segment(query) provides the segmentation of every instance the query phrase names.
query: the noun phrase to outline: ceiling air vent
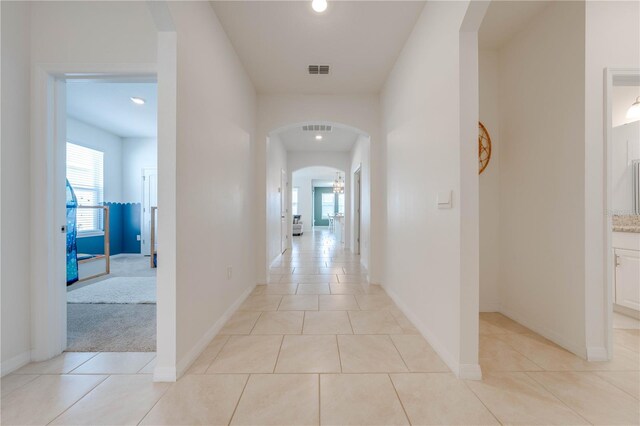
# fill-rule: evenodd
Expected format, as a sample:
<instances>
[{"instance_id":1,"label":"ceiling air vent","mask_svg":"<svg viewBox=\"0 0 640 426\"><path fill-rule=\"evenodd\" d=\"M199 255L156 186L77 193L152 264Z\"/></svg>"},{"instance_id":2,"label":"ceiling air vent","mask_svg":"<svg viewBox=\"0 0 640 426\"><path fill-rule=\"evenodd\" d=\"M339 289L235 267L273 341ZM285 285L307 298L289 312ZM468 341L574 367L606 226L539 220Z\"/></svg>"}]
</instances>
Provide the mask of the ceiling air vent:
<instances>
[{"instance_id":1,"label":"ceiling air vent","mask_svg":"<svg viewBox=\"0 0 640 426\"><path fill-rule=\"evenodd\" d=\"M329 74L330 66L328 65L309 65L308 67L308 71L310 75L327 75Z\"/></svg>"},{"instance_id":2,"label":"ceiling air vent","mask_svg":"<svg viewBox=\"0 0 640 426\"><path fill-rule=\"evenodd\" d=\"M316 124L314 125L303 125L302 128L303 131L318 132L331 132L332 130L332 126L330 125Z\"/></svg>"}]
</instances>

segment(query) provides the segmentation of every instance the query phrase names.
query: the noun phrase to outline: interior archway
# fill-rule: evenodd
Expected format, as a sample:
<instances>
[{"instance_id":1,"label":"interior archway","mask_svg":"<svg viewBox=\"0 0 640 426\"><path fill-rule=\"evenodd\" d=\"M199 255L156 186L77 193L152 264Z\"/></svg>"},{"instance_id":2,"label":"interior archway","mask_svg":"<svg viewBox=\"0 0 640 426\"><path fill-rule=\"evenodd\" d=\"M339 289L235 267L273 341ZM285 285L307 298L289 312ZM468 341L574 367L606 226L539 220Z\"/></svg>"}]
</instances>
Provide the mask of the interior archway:
<instances>
[{"instance_id":1,"label":"interior archway","mask_svg":"<svg viewBox=\"0 0 640 426\"><path fill-rule=\"evenodd\" d=\"M344 193L335 196L333 207L335 214L341 214L340 233L340 244L345 251L353 251L354 243L363 240L362 234L366 235L361 263L366 267L369 262L370 182L370 137L359 129L344 124L319 120L302 122L286 125L269 132L267 139L266 169L267 173L266 186L265 281L269 283L269 270L275 260L291 247L293 236L293 199L296 178L304 179L304 188L299 186L300 193L304 198L301 214L305 229L309 231L315 226L328 226L327 219L321 219L323 209L319 206L317 214L312 208L315 204L316 188L331 188L335 179L340 179L344 187ZM361 175L364 189L357 192L362 195L357 206L352 195L354 190L353 176L357 170ZM358 214L358 235L354 235L354 212ZM318 197L325 189L317 189ZM324 210L329 209L328 200ZM325 201L332 197L325 195Z\"/></svg>"}]
</instances>

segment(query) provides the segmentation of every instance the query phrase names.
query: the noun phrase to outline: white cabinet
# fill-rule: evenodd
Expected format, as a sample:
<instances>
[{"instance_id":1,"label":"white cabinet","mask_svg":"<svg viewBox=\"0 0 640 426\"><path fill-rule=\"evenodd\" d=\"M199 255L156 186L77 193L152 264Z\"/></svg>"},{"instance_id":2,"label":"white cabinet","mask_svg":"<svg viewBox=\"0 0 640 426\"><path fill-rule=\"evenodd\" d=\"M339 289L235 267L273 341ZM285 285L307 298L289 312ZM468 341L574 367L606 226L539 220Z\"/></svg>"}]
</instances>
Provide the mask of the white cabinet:
<instances>
[{"instance_id":1,"label":"white cabinet","mask_svg":"<svg viewBox=\"0 0 640 426\"><path fill-rule=\"evenodd\" d=\"M615 259L616 263L615 276L615 303L621 306L640 311L640 251L620 249L615 249Z\"/></svg>"}]
</instances>

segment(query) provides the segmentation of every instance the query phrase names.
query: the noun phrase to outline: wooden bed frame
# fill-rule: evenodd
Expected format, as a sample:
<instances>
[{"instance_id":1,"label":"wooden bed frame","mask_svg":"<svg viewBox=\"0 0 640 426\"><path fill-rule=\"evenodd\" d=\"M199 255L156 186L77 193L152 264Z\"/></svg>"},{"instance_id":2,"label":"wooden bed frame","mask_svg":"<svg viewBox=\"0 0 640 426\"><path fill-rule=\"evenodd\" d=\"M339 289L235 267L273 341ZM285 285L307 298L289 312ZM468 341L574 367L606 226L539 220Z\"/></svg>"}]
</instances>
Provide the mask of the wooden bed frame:
<instances>
[{"instance_id":1,"label":"wooden bed frame","mask_svg":"<svg viewBox=\"0 0 640 426\"><path fill-rule=\"evenodd\" d=\"M88 259L80 260L78 262L78 276L79 278L77 282L80 282L110 274L110 239L109 216L109 206L77 206L78 209L102 209L104 214L103 218L104 228L104 255L97 255ZM100 260L105 260L105 271L100 273L94 274L80 279L80 265L97 261Z\"/></svg>"}]
</instances>

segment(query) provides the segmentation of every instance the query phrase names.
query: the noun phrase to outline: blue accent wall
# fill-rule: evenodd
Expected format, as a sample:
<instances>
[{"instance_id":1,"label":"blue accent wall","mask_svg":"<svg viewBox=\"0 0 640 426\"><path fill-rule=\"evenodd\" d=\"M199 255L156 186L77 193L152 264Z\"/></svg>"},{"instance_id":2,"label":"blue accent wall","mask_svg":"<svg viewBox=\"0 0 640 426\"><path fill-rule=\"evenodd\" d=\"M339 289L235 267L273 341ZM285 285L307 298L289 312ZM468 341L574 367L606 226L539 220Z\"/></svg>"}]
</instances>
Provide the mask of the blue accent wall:
<instances>
[{"instance_id":1,"label":"blue accent wall","mask_svg":"<svg viewBox=\"0 0 640 426\"><path fill-rule=\"evenodd\" d=\"M110 254L114 255L122 253L140 253L141 247L141 243L137 239L137 235L141 235L141 203L112 203L108 202L104 204L109 206L110 214ZM77 238L77 253L100 254L104 254L104 236L93 236L89 237L81 237Z\"/></svg>"}]
</instances>

